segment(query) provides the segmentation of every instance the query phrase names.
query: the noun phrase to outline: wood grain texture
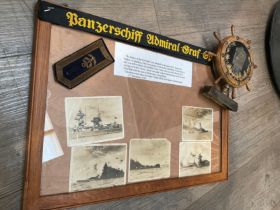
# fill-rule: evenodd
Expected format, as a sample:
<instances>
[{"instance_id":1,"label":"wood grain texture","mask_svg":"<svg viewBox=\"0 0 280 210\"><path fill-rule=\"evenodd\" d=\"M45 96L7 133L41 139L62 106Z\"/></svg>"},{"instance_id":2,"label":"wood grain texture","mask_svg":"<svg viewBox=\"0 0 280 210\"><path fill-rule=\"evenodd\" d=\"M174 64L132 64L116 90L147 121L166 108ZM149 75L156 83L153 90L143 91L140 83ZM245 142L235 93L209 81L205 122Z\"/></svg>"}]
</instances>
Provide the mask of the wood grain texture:
<instances>
[{"instance_id":1,"label":"wood grain texture","mask_svg":"<svg viewBox=\"0 0 280 210\"><path fill-rule=\"evenodd\" d=\"M9 56L24 55L31 53L32 40L33 28L33 4L36 0L30 0L22 1L12 0L10 1L0 1L0 12L1 16L0 27L0 58Z\"/></svg>"},{"instance_id":2,"label":"wood grain texture","mask_svg":"<svg viewBox=\"0 0 280 210\"><path fill-rule=\"evenodd\" d=\"M13 209L17 209L20 205L21 192L23 183L24 153L25 149L25 145L27 118L27 112L29 91L30 55L23 55L21 56L15 56L3 58L0 59L0 114L1 118L0 123L0 167L0 209Z\"/></svg>"},{"instance_id":3,"label":"wood grain texture","mask_svg":"<svg viewBox=\"0 0 280 210\"><path fill-rule=\"evenodd\" d=\"M47 91L40 91L47 89L48 72L43 69L48 69L49 61L50 44L49 46L51 31L51 24L46 22L41 21L37 19L36 21L35 38L33 53L32 74L31 90L29 106L29 112L28 121L29 119L27 134L27 143L26 150L30 152L27 152L25 158L25 168L24 187L23 210L38 209L38 201L40 194L41 177L42 149L42 142L39 141L43 139L44 131L44 125L45 111L41 111L46 109L46 99ZM41 34L45 34L45 36L41 36Z\"/></svg>"},{"instance_id":4,"label":"wood grain texture","mask_svg":"<svg viewBox=\"0 0 280 210\"><path fill-rule=\"evenodd\" d=\"M238 91L239 112L230 115L229 170L230 174L228 182L184 189L90 206L78 208L79 209L168 209L243 209L256 209L275 210L280 209L279 174L280 169L277 151L280 137L279 131L280 125L280 100L276 95L271 84L266 65L264 46L264 35L267 19L275 0L242 0L238 1L214 0L210 1L202 0L191 1L175 0L131 1L126 0L118 1L92 1L88 0L74 1L59 0L54 2L67 3L75 8L88 12L166 35L211 49L215 48L216 40L212 35L212 31L217 31L224 35L230 34L230 24L236 25L236 33L251 39L256 63L258 67L253 76L253 91L249 93L242 89ZM2 0L0 4L0 76L0 198L0 209L20 209L26 130L31 51L33 28L33 12L34 0L18 0L6 1Z\"/></svg>"},{"instance_id":5,"label":"wood grain texture","mask_svg":"<svg viewBox=\"0 0 280 210\"><path fill-rule=\"evenodd\" d=\"M275 204L274 208L271 210L279 210L280 208L280 202L276 204Z\"/></svg>"}]
</instances>

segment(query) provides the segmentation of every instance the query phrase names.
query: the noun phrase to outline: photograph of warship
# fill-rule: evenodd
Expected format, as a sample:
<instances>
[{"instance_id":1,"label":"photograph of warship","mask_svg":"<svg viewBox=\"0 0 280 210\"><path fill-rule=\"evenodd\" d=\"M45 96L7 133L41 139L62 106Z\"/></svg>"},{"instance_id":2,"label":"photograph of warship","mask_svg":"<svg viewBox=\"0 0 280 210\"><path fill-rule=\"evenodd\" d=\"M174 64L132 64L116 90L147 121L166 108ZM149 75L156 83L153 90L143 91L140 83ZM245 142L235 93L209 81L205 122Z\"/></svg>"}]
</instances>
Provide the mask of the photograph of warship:
<instances>
[{"instance_id":1,"label":"photograph of warship","mask_svg":"<svg viewBox=\"0 0 280 210\"><path fill-rule=\"evenodd\" d=\"M192 153L190 155L192 156L193 160L193 162L192 162L187 165L186 166L181 163L183 162L180 162L182 168L194 167L198 168L207 167L210 165L210 161L209 161L205 159L204 160L202 159L203 157L200 152L200 154L198 155L196 155Z\"/></svg>"},{"instance_id":2,"label":"photograph of warship","mask_svg":"<svg viewBox=\"0 0 280 210\"><path fill-rule=\"evenodd\" d=\"M125 184L126 180L126 166L127 144L96 144L94 145L78 147L72 147L71 156L70 174L69 183L69 191L80 191L121 185Z\"/></svg>"},{"instance_id":3,"label":"photograph of warship","mask_svg":"<svg viewBox=\"0 0 280 210\"><path fill-rule=\"evenodd\" d=\"M156 168L160 168L160 164L158 163L154 165L144 165L142 164L138 161L131 159L130 160L130 170L134 170L147 169Z\"/></svg>"},{"instance_id":4,"label":"photograph of warship","mask_svg":"<svg viewBox=\"0 0 280 210\"><path fill-rule=\"evenodd\" d=\"M76 121L75 126L71 128L70 133L70 138L74 139L75 138L82 138L86 137L104 135L114 133L122 132L123 127L122 124L121 124L117 122L118 118L115 116L111 118L113 118L113 122L107 123L103 123L101 113L98 105L97 115L90 118L89 117L89 121L87 121L87 117L86 110L86 108L84 113L80 108L74 119Z\"/></svg>"},{"instance_id":5,"label":"photograph of warship","mask_svg":"<svg viewBox=\"0 0 280 210\"><path fill-rule=\"evenodd\" d=\"M194 141L198 140L205 141L212 141L213 137L213 110L209 108L191 107L187 106L183 106L182 111L182 140L185 141Z\"/></svg>"},{"instance_id":6,"label":"photograph of warship","mask_svg":"<svg viewBox=\"0 0 280 210\"><path fill-rule=\"evenodd\" d=\"M94 143L123 139L124 135L122 97L120 96L98 96L94 97L67 97L65 100L66 129L67 135L67 145L69 146L86 145Z\"/></svg>"},{"instance_id":7,"label":"photograph of warship","mask_svg":"<svg viewBox=\"0 0 280 210\"><path fill-rule=\"evenodd\" d=\"M93 177L91 177L85 180L77 180L77 183L80 183L89 182L93 180L110 179L124 177L125 174L123 170L114 168L106 163L105 163L103 167L103 169L101 175L97 175Z\"/></svg>"},{"instance_id":8,"label":"photograph of warship","mask_svg":"<svg viewBox=\"0 0 280 210\"><path fill-rule=\"evenodd\" d=\"M181 142L180 144L179 159L179 177L191 176L211 173L211 142Z\"/></svg>"},{"instance_id":9,"label":"photograph of warship","mask_svg":"<svg viewBox=\"0 0 280 210\"><path fill-rule=\"evenodd\" d=\"M171 147L171 143L167 139L163 138L153 138L149 139L130 139L129 155L129 159L128 182L130 183L144 181L149 180L153 180L170 177L170 169Z\"/></svg>"},{"instance_id":10,"label":"photograph of warship","mask_svg":"<svg viewBox=\"0 0 280 210\"><path fill-rule=\"evenodd\" d=\"M202 133L206 133L210 131L204 128L203 127L200 121L198 124L199 125L198 127L195 123L193 127L189 127L185 125L183 125L183 129L188 129L189 131L189 133L196 133L194 132Z\"/></svg>"}]
</instances>

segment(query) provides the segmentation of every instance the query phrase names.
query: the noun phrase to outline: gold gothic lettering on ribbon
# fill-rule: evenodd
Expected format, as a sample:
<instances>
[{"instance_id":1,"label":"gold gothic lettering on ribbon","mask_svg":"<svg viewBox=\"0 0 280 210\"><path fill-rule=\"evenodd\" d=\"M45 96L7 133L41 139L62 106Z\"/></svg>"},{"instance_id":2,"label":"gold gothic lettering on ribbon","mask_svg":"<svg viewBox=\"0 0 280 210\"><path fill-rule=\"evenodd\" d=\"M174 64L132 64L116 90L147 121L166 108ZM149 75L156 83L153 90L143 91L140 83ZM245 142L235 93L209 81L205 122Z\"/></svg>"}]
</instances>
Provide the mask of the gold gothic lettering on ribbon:
<instances>
[{"instance_id":1,"label":"gold gothic lettering on ribbon","mask_svg":"<svg viewBox=\"0 0 280 210\"><path fill-rule=\"evenodd\" d=\"M132 41L139 44L142 40L143 35L143 31L138 30L127 27L123 28L105 23L102 23L93 19L88 19L83 17L79 17L79 15L74 12L67 11L66 16L68 21L68 25L71 27L77 26L92 30L98 34L103 33L112 35L117 37L121 37L128 41ZM170 51L175 52L181 53L197 59L201 58L208 61L212 60L211 56L204 52L202 54L201 49L194 49L188 45L185 44L181 47L182 43L178 42L179 43L174 43L167 39L162 39L157 36L153 34L148 33L143 37L148 45L156 46Z\"/></svg>"},{"instance_id":2,"label":"gold gothic lettering on ribbon","mask_svg":"<svg viewBox=\"0 0 280 210\"><path fill-rule=\"evenodd\" d=\"M72 12L68 12L67 11L66 16L68 20L69 27L78 26L85 28L88 28L93 30L97 33L107 33L112 35L119 36L127 40L131 40L135 42L136 43L140 43L143 33L144 32L136 30L127 28L129 27L123 28L107 24L104 24L98 21L96 21L92 19L88 19L81 17L79 17L76 13Z\"/></svg>"}]
</instances>

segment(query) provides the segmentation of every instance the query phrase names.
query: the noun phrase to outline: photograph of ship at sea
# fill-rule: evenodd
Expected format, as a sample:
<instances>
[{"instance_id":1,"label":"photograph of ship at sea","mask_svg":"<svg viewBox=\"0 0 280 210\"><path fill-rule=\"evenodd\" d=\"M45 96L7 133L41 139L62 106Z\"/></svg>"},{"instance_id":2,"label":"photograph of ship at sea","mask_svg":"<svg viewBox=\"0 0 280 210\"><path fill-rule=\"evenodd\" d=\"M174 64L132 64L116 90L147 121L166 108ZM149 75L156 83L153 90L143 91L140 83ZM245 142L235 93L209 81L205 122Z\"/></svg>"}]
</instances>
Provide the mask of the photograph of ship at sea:
<instances>
[{"instance_id":1,"label":"photograph of ship at sea","mask_svg":"<svg viewBox=\"0 0 280 210\"><path fill-rule=\"evenodd\" d=\"M69 97L65 98L66 129L67 133L67 142L68 146L87 145L95 143L108 141L122 139L124 138L123 108L122 103L122 96L107 96L105 97Z\"/></svg>"},{"instance_id":2,"label":"photograph of ship at sea","mask_svg":"<svg viewBox=\"0 0 280 210\"><path fill-rule=\"evenodd\" d=\"M182 109L182 141L212 141L213 137L213 109L209 108L192 107L188 106L183 106Z\"/></svg>"},{"instance_id":3,"label":"photograph of ship at sea","mask_svg":"<svg viewBox=\"0 0 280 210\"><path fill-rule=\"evenodd\" d=\"M101 145L87 146L82 146L72 147L71 154L70 176L69 179L69 192L77 191L81 191L93 189L102 188L120 185L124 185L126 182L126 164L127 144L105 144Z\"/></svg>"},{"instance_id":4,"label":"photograph of ship at sea","mask_svg":"<svg viewBox=\"0 0 280 210\"><path fill-rule=\"evenodd\" d=\"M162 139L130 139L129 156L129 165L128 178L128 182L132 183L133 182L147 181L157 179L166 178L170 177L170 155L171 146L170 142L166 139L162 138Z\"/></svg>"},{"instance_id":5,"label":"photograph of ship at sea","mask_svg":"<svg viewBox=\"0 0 280 210\"><path fill-rule=\"evenodd\" d=\"M191 176L211 173L211 142L181 142L180 144L179 157L179 177Z\"/></svg>"}]
</instances>

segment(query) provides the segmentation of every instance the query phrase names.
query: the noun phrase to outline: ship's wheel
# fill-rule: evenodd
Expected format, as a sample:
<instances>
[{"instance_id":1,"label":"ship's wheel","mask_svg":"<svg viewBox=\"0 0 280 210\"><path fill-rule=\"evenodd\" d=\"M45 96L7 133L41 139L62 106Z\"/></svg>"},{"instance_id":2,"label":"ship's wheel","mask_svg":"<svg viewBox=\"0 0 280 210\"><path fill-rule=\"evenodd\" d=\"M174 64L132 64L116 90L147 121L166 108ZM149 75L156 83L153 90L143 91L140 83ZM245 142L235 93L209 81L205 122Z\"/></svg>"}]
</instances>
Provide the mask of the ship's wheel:
<instances>
[{"instance_id":1,"label":"ship's wheel","mask_svg":"<svg viewBox=\"0 0 280 210\"><path fill-rule=\"evenodd\" d=\"M221 84L222 90L226 95L230 96L230 92L231 90L231 98L236 98L236 88L239 88L245 85L248 91L251 90L248 83L252 77L253 71L257 67L252 60L251 41L247 40L235 35L235 30L233 24L231 27L231 36L228 36L223 39L215 32L214 33L215 38L217 39L219 43L217 48L216 53L208 52L209 55L213 56L213 69L216 76L215 85Z\"/></svg>"}]
</instances>

